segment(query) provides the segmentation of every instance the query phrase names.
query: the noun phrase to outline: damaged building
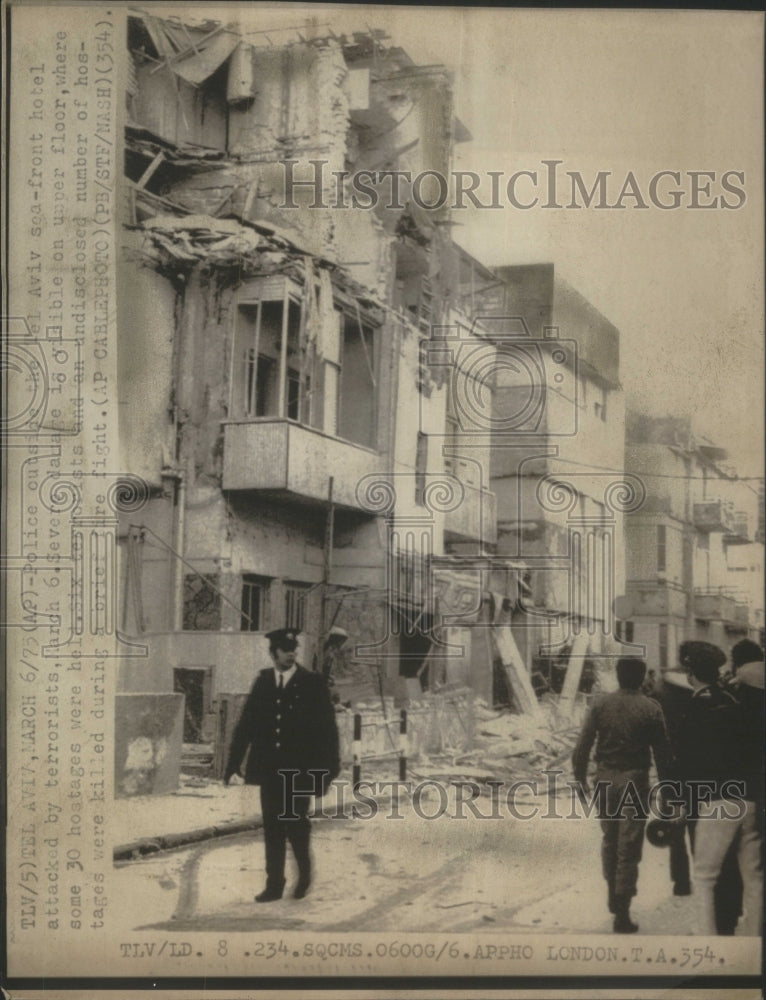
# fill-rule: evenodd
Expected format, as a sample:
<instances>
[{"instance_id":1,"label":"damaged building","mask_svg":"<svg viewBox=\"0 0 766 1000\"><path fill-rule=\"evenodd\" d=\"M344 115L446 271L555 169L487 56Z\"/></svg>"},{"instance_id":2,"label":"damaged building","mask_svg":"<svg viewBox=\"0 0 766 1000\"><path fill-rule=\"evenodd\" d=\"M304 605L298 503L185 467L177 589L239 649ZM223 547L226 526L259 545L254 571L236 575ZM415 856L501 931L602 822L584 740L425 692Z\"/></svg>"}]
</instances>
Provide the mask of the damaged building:
<instances>
[{"instance_id":1,"label":"damaged building","mask_svg":"<svg viewBox=\"0 0 766 1000\"><path fill-rule=\"evenodd\" d=\"M453 145L468 135L454 116L451 81L443 67L419 67L376 32L351 36L264 38L212 23L193 26L136 13L129 18L129 54L119 327L120 429L123 467L148 484L146 503L124 519L120 529L121 629L147 647L147 656L124 661L119 678L121 693L184 694L183 742L208 745L221 741L257 670L270 664L264 632L286 625L301 631L301 662L332 675L340 701L368 690L384 705L405 705L424 692L486 690L491 663L469 627L481 616L485 583L479 558L492 551L497 532L484 413L491 411L494 342L462 309L456 281L458 262L444 211L424 212L402 185L395 203L382 198L366 211L350 211L338 199L339 173L363 169L449 172ZM478 431L469 452L455 441L457 399L481 399L461 416L465 432Z\"/></svg>"}]
</instances>

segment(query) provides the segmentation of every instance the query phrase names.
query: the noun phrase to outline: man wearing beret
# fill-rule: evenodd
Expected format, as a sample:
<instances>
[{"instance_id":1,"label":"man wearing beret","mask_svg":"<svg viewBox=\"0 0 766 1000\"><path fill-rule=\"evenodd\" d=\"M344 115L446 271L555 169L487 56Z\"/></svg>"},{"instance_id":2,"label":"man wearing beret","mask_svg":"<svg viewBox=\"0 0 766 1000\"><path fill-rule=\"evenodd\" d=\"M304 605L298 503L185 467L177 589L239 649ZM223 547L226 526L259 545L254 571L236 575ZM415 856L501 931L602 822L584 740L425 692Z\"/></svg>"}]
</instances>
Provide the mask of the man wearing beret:
<instances>
[{"instance_id":1,"label":"man wearing beret","mask_svg":"<svg viewBox=\"0 0 766 1000\"><path fill-rule=\"evenodd\" d=\"M235 730L225 774L226 784L238 772L247 753L245 783L260 785L266 862L266 886L255 898L258 903L281 899L285 883L286 842L290 843L297 863L298 877L293 896L299 899L305 896L311 883L310 824L308 813L311 795L322 796L339 772L339 743L334 711L326 684L322 677L305 669L296 663L297 631L289 629L278 629L266 634L274 667L261 670L251 690Z\"/></svg>"},{"instance_id":2,"label":"man wearing beret","mask_svg":"<svg viewBox=\"0 0 766 1000\"><path fill-rule=\"evenodd\" d=\"M694 886L701 934L715 935L720 932L721 909L730 905L720 890L716 899L716 884L720 881L727 853L734 847L743 884L744 918L738 929L745 934L760 934L762 923L762 874L761 839L756 791L752 784L748 734L741 706L719 683L720 669L727 659L723 651L709 643L693 641L681 644L680 661L686 668L693 691L688 710L680 728L677 745L677 776L687 784L687 798L691 806L690 819L694 821ZM695 794L704 784L712 790L707 796Z\"/></svg>"}]
</instances>

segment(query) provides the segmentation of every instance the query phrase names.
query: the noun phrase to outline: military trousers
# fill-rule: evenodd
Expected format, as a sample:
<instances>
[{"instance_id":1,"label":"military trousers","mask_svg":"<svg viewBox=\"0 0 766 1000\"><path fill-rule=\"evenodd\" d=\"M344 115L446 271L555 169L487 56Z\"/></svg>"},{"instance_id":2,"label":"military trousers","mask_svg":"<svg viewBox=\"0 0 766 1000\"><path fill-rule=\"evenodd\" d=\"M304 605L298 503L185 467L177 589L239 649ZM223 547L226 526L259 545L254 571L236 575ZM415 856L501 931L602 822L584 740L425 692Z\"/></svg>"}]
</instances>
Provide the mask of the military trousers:
<instances>
[{"instance_id":1,"label":"military trousers","mask_svg":"<svg viewBox=\"0 0 766 1000\"><path fill-rule=\"evenodd\" d=\"M648 772L642 769L621 771L598 767L596 782L606 784L605 792L599 796L599 815L602 832L602 867L604 877L613 888L615 895L630 898L636 894L639 864L642 856L644 832L647 818L649 789Z\"/></svg>"}]
</instances>

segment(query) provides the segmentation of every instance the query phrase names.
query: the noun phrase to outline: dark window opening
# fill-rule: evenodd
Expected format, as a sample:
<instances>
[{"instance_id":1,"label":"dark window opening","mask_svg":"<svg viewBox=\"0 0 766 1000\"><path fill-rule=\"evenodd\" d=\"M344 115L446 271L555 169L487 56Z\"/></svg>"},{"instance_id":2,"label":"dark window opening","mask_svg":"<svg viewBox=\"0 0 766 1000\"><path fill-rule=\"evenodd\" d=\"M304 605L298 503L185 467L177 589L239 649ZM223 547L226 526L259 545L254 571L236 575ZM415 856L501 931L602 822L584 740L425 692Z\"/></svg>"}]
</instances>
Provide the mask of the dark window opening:
<instances>
[{"instance_id":1,"label":"dark window opening","mask_svg":"<svg viewBox=\"0 0 766 1000\"><path fill-rule=\"evenodd\" d=\"M657 568L658 572L664 572L666 569L666 526L662 525L658 525L657 530Z\"/></svg>"},{"instance_id":2,"label":"dark window opening","mask_svg":"<svg viewBox=\"0 0 766 1000\"><path fill-rule=\"evenodd\" d=\"M360 319L358 315L345 313L343 317L340 384L338 415L338 436L373 449L376 444L377 399L376 336L374 328Z\"/></svg>"},{"instance_id":3,"label":"dark window opening","mask_svg":"<svg viewBox=\"0 0 766 1000\"><path fill-rule=\"evenodd\" d=\"M242 577L241 606L241 618L240 631L264 631L265 607L265 602L270 582L269 578L245 573Z\"/></svg>"},{"instance_id":4,"label":"dark window opening","mask_svg":"<svg viewBox=\"0 0 766 1000\"><path fill-rule=\"evenodd\" d=\"M311 424L311 374L313 356L307 345L301 343L302 325L302 310L300 304L286 293L285 298L240 305L238 310L235 355L242 367L242 374L235 374L234 387L233 414L240 417L283 417ZM285 302L287 305L287 324L284 323Z\"/></svg>"},{"instance_id":5,"label":"dark window opening","mask_svg":"<svg viewBox=\"0 0 766 1000\"><path fill-rule=\"evenodd\" d=\"M616 624L616 637L621 641L628 643L633 643L634 639L634 622L630 621L618 621Z\"/></svg>"},{"instance_id":6,"label":"dark window opening","mask_svg":"<svg viewBox=\"0 0 766 1000\"><path fill-rule=\"evenodd\" d=\"M186 574L184 581L183 630L206 631L219 631L221 627L221 609L220 578L218 574Z\"/></svg>"},{"instance_id":7,"label":"dark window opening","mask_svg":"<svg viewBox=\"0 0 766 1000\"><path fill-rule=\"evenodd\" d=\"M306 607L310 585L299 583L290 583L285 585L285 627L300 631L306 630Z\"/></svg>"},{"instance_id":8,"label":"dark window opening","mask_svg":"<svg viewBox=\"0 0 766 1000\"><path fill-rule=\"evenodd\" d=\"M658 636L658 662L660 669L666 669L668 665L668 625L663 623L659 625Z\"/></svg>"},{"instance_id":9,"label":"dark window opening","mask_svg":"<svg viewBox=\"0 0 766 1000\"><path fill-rule=\"evenodd\" d=\"M425 506L425 492L427 473L428 451L428 436L419 431L417 436L416 453L415 478L415 503L421 506Z\"/></svg>"},{"instance_id":10,"label":"dark window opening","mask_svg":"<svg viewBox=\"0 0 766 1000\"><path fill-rule=\"evenodd\" d=\"M210 668L197 669L187 668L174 668L173 672L174 686L174 691L184 695L183 743L198 743L205 742L203 731L205 716L210 712L211 686L212 675Z\"/></svg>"}]
</instances>

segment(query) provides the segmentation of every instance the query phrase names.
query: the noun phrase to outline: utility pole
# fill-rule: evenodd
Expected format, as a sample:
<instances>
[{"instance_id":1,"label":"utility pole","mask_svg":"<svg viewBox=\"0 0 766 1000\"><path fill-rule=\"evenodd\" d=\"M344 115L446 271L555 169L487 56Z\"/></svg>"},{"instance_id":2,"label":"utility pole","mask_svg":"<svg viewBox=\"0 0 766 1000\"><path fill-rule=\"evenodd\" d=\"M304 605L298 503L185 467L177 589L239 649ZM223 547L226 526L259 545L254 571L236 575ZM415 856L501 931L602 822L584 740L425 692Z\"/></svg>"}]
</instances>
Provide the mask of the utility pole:
<instances>
[{"instance_id":1,"label":"utility pole","mask_svg":"<svg viewBox=\"0 0 766 1000\"><path fill-rule=\"evenodd\" d=\"M330 476L328 480L328 505L324 544L324 564L321 613L321 630L319 638L319 647L317 651L317 661L320 665L321 672L326 678L327 674L324 649L328 632L328 609L329 605L328 594L328 589L332 568L332 555L334 543L334 477Z\"/></svg>"}]
</instances>

